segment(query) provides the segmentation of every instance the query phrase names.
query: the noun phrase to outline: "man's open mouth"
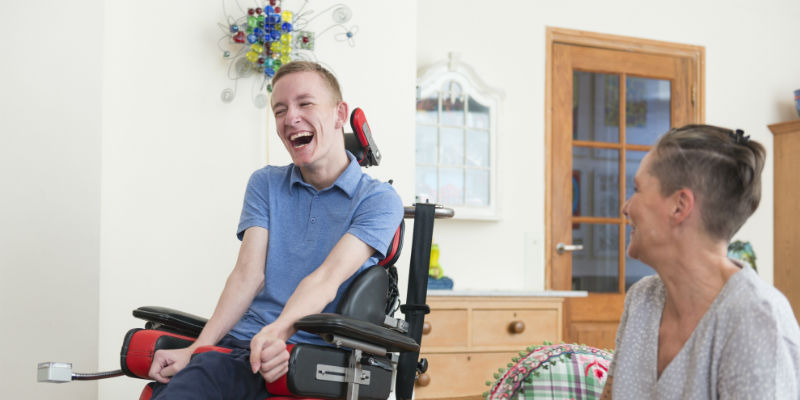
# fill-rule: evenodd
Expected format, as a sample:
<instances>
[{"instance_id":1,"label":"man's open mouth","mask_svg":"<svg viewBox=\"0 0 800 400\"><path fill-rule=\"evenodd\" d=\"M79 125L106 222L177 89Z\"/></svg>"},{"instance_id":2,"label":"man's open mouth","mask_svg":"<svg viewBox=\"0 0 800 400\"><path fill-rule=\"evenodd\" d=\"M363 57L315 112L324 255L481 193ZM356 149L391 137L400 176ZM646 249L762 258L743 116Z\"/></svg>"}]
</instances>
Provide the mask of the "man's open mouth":
<instances>
[{"instance_id":1,"label":"man's open mouth","mask_svg":"<svg viewBox=\"0 0 800 400\"><path fill-rule=\"evenodd\" d=\"M299 132L290 136L289 139L291 143L294 148L299 148L304 146L310 143L313 138L313 134L309 132Z\"/></svg>"}]
</instances>

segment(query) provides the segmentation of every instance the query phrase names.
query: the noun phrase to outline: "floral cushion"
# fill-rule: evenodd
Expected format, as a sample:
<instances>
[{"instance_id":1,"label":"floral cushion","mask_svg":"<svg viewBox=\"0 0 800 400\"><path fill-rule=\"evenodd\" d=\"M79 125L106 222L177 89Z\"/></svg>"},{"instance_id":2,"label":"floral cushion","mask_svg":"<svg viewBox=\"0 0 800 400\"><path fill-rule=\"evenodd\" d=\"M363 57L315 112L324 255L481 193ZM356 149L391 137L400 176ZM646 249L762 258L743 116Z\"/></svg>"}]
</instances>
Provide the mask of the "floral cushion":
<instances>
[{"instance_id":1,"label":"floral cushion","mask_svg":"<svg viewBox=\"0 0 800 400\"><path fill-rule=\"evenodd\" d=\"M608 368L613 356L610 352L588 346L571 344L546 344L542 346L529 347L526 351L520 352L520 357L515 357L506 370L501 369L495 376L495 383L487 382L491 387L484 397L488 400L517 398L522 399L591 399L600 398L607 376Z\"/></svg>"}]
</instances>

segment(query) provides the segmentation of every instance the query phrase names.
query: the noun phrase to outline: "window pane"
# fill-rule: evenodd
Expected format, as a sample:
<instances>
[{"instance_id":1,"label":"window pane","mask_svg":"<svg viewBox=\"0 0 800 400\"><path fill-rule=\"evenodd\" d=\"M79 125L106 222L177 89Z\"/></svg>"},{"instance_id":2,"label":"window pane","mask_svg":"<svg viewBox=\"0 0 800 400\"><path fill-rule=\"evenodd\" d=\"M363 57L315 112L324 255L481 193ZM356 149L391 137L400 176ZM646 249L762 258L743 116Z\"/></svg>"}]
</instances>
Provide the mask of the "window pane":
<instances>
[{"instance_id":1,"label":"window pane","mask_svg":"<svg viewBox=\"0 0 800 400\"><path fill-rule=\"evenodd\" d=\"M466 133L466 157L465 164L468 166L489 167L489 131L467 130Z\"/></svg>"},{"instance_id":2,"label":"window pane","mask_svg":"<svg viewBox=\"0 0 800 400\"><path fill-rule=\"evenodd\" d=\"M649 266L638 260L630 258L626 255L625 262L625 284L626 290L643 277L656 274L656 272ZM627 254L627 247L630 240L631 227L626 225L626 252Z\"/></svg>"},{"instance_id":3,"label":"window pane","mask_svg":"<svg viewBox=\"0 0 800 400\"><path fill-rule=\"evenodd\" d=\"M619 254L619 225L605 224L589 224L584 223L577 225L573 225L573 244L583 244L583 250L572 252L572 290L585 290L593 292L618 292L619 272L618 266Z\"/></svg>"},{"instance_id":4,"label":"window pane","mask_svg":"<svg viewBox=\"0 0 800 400\"><path fill-rule=\"evenodd\" d=\"M428 200L432 202L437 202L437 194L436 190L438 186L437 176L437 172L436 168L428 167L423 167L417 166L416 171L416 196L418 197L418 201L425 202Z\"/></svg>"},{"instance_id":5,"label":"window pane","mask_svg":"<svg viewBox=\"0 0 800 400\"><path fill-rule=\"evenodd\" d=\"M488 107L478 102L470 96L468 99L468 109L466 125L470 127L485 129L489 129L490 116Z\"/></svg>"},{"instance_id":6,"label":"window pane","mask_svg":"<svg viewBox=\"0 0 800 400\"><path fill-rule=\"evenodd\" d=\"M442 94L443 92L443 97L462 97L463 93L463 88L458 82L454 80L450 80L443 83L441 88Z\"/></svg>"},{"instance_id":7,"label":"window pane","mask_svg":"<svg viewBox=\"0 0 800 400\"><path fill-rule=\"evenodd\" d=\"M658 137L670 129L671 121L670 98L671 100L670 81L632 77L627 77L626 82L626 143L631 144L654 145Z\"/></svg>"},{"instance_id":8,"label":"window pane","mask_svg":"<svg viewBox=\"0 0 800 400\"><path fill-rule=\"evenodd\" d=\"M441 140L439 158L440 165L461 166L464 162L464 133L463 128L449 128L444 127L440 128Z\"/></svg>"},{"instance_id":9,"label":"window pane","mask_svg":"<svg viewBox=\"0 0 800 400\"><path fill-rule=\"evenodd\" d=\"M459 206L464 204L463 198L464 190L464 170L460 168L440 168L439 173L440 182L439 191L439 202L447 206Z\"/></svg>"},{"instance_id":10,"label":"window pane","mask_svg":"<svg viewBox=\"0 0 800 400\"><path fill-rule=\"evenodd\" d=\"M459 95L451 95L447 93L442 93L442 102L441 125L464 126L465 122L464 98Z\"/></svg>"},{"instance_id":11,"label":"window pane","mask_svg":"<svg viewBox=\"0 0 800 400\"><path fill-rule=\"evenodd\" d=\"M580 71L574 71L573 76L573 139L586 141L619 142L619 76L606 74Z\"/></svg>"},{"instance_id":12,"label":"window pane","mask_svg":"<svg viewBox=\"0 0 800 400\"><path fill-rule=\"evenodd\" d=\"M647 153L643 151L634 151L628 150L626 153L626 200L632 196L634 192L634 177L637 171L642 160Z\"/></svg>"},{"instance_id":13,"label":"window pane","mask_svg":"<svg viewBox=\"0 0 800 400\"><path fill-rule=\"evenodd\" d=\"M466 206L487 206L489 203L489 175L488 170L480 170L466 169L466 183L465 187L466 195Z\"/></svg>"},{"instance_id":14,"label":"window pane","mask_svg":"<svg viewBox=\"0 0 800 400\"><path fill-rule=\"evenodd\" d=\"M416 122L421 123L436 124L438 120L438 97L428 97L430 98L421 99L417 100L416 111Z\"/></svg>"},{"instance_id":15,"label":"window pane","mask_svg":"<svg viewBox=\"0 0 800 400\"><path fill-rule=\"evenodd\" d=\"M437 136L437 126L417 125L416 130L416 164L426 164L435 165L436 161L437 145L438 141Z\"/></svg>"},{"instance_id":16,"label":"window pane","mask_svg":"<svg viewBox=\"0 0 800 400\"><path fill-rule=\"evenodd\" d=\"M578 208L579 215L599 217L619 217L620 213L619 188L619 151L614 149L600 149L594 148L586 155L585 148L573 147L573 184L577 189L573 194L573 209Z\"/></svg>"}]
</instances>

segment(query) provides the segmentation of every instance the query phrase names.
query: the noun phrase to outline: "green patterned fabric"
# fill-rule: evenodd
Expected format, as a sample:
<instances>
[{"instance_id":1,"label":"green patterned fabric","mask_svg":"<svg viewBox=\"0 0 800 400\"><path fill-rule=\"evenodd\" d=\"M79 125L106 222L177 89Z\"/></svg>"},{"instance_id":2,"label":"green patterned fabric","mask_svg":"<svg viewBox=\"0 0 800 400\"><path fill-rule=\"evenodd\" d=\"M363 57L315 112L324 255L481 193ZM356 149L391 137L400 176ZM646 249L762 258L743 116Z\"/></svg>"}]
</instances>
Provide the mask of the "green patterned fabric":
<instances>
[{"instance_id":1,"label":"green patterned fabric","mask_svg":"<svg viewBox=\"0 0 800 400\"><path fill-rule=\"evenodd\" d=\"M491 386L491 390L485 394L486 400L505 399L593 399L600 398L607 376L607 372L613 355L609 352L588 346L570 344L546 345L528 348L526 352L520 352L520 358L515 357L506 370L501 369L495 376L495 382Z\"/></svg>"}]
</instances>

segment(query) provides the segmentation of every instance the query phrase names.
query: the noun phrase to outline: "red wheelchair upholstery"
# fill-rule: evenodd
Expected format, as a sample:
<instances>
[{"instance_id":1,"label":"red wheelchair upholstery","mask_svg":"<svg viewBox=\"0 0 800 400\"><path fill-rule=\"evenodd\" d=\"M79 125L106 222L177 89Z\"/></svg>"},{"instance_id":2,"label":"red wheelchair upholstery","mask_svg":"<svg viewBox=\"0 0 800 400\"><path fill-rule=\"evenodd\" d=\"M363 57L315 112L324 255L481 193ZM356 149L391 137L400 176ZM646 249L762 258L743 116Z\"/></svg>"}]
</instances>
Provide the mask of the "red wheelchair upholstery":
<instances>
[{"instance_id":1,"label":"red wheelchair upholstery","mask_svg":"<svg viewBox=\"0 0 800 400\"><path fill-rule=\"evenodd\" d=\"M161 330L143 329L132 329L126 335L123 341L123 345L120 353L122 370L125 375L145 379L149 379L148 375L155 351L162 349L168 349L185 348L195 341L195 337L186 336Z\"/></svg>"},{"instance_id":2,"label":"red wheelchair upholstery","mask_svg":"<svg viewBox=\"0 0 800 400\"><path fill-rule=\"evenodd\" d=\"M375 144L368 124L364 112L359 108L355 108L351 114L350 123L353 134L345 133L345 146L356 158L361 166L367 167L380 165L381 157L380 153Z\"/></svg>"}]
</instances>

